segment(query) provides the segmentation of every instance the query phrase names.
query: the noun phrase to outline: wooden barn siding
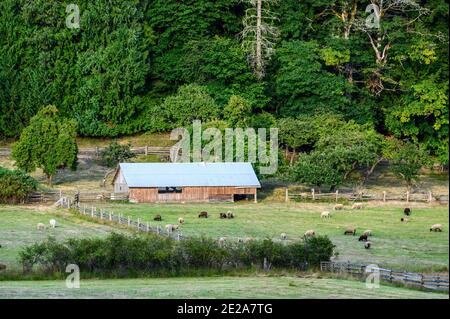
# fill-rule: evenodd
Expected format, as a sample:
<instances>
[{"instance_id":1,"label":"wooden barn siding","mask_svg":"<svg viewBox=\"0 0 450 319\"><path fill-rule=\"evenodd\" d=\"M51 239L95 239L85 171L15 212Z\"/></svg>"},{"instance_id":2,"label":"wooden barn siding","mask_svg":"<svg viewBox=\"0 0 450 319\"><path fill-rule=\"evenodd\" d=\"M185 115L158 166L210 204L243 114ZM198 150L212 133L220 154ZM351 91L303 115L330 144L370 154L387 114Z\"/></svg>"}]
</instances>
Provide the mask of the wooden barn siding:
<instances>
[{"instance_id":1,"label":"wooden barn siding","mask_svg":"<svg viewBox=\"0 0 450 319\"><path fill-rule=\"evenodd\" d=\"M253 188L222 187L184 187L182 193L174 194L158 194L158 190L155 188L130 188L130 199L140 202L157 202L198 201L207 201L217 199L225 200L228 195L231 201L233 195L254 195L257 189Z\"/></svg>"}]
</instances>

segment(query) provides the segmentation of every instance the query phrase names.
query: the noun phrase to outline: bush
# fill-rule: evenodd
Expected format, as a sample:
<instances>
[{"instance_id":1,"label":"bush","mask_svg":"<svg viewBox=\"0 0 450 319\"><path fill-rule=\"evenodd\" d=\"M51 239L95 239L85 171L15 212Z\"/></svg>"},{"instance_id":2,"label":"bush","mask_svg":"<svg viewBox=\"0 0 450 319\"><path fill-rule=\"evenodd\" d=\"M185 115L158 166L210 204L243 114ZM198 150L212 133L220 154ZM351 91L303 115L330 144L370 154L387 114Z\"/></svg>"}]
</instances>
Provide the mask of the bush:
<instances>
[{"instance_id":1,"label":"bush","mask_svg":"<svg viewBox=\"0 0 450 319\"><path fill-rule=\"evenodd\" d=\"M114 167L118 164L124 162L129 159L136 157L136 155L131 150L131 144L123 145L118 144L117 141L112 141L109 146L102 151L101 156L101 160L104 165L108 167Z\"/></svg>"},{"instance_id":2,"label":"bush","mask_svg":"<svg viewBox=\"0 0 450 319\"><path fill-rule=\"evenodd\" d=\"M22 171L18 170L8 170L4 168L0 167L0 203L10 203L12 204L22 202L24 201L29 193L36 190L38 183L31 177Z\"/></svg>"},{"instance_id":3,"label":"bush","mask_svg":"<svg viewBox=\"0 0 450 319\"><path fill-rule=\"evenodd\" d=\"M77 264L83 272L97 274L129 276L136 273L153 274L188 274L198 270L222 271L227 268L242 269L249 269L253 267L262 267L265 258L272 268L285 269L300 269L305 262L311 266L319 266L320 261L329 261L332 255L335 247L327 237L318 237L291 244L276 242L269 239L244 243L227 242L222 246L214 239L201 237L178 241L156 235L135 236L131 237L120 234L112 234L104 239L71 239L65 242L56 242L52 237L44 242L35 244L24 248L19 257L25 271L31 271L35 266L47 272L64 272L67 264Z\"/></svg>"}]
</instances>

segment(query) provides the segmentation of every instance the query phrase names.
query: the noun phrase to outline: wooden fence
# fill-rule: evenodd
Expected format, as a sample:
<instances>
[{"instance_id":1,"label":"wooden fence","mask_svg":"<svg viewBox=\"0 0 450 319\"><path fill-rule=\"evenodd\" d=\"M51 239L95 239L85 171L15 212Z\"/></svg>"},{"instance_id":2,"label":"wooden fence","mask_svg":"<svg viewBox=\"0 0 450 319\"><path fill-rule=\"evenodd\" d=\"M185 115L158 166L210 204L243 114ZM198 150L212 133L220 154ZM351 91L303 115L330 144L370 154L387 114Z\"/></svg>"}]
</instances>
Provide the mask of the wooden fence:
<instances>
[{"instance_id":1,"label":"wooden fence","mask_svg":"<svg viewBox=\"0 0 450 319\"><path fill-rule=\"evenodd\" d=\"M107 211L104 209L99 209L93 206L81 205L76 203L70 199L63 197L59 201L60 205L65 208L72 208L77 210L80 215L94 219L107 221L123 225L138 231L148 233L153 233L161 235L170 237L176 240L181 240L185 239L180 230L173 231L169 232L160 226L152 226L148 221L144 222L138 217L137 220L133 220L130 216L125 216L122 214L116 214L111 211Z\"/></svg>"},{"instance_id":2,"label":"wooden fence","mask_svg":"<svg viewBox=\"0 0 450 319\"><path fill-rule=\"evenodd\" d=\"M438 201L441 203L448 203L448 195L435 195L431 192L423 193L414 193L406 192L402 194L395 194L384 192L380 194L365 194L345 193L337 191L332 193L317 193L313 188L311 192L291 193L286 187L285 194L285 201L288 202L291 200L298 201L306 200L319 201L335 201L337 202L342 199L350 201L384 201L382 202L392 201L421 202L429 202Z\"/></svg>"},{"instance_id":3,"label":"wooden fence","mask_svg":"<svg viewBox=\"0 0 450 319\"><path fill-rule=\"evenodd\" d=\"M169 156L171 147L159 147L145 146L143 147L131 147L131 151L136 154L153 155L160 155ZM99 157L101 153L105 148L95 147L91 148L80 148L78 151L78 155L89 157ZM11 156L11 148L0 148L0 156Z\"/></svg>"},{"instance_id":4,"label":"wooden fence","mask_svg":"<svg viewBox=\"0 0 450 319\"><path fill-rule=\"evenodd\" d=\"M411 286L434 290L449 291L449 277L440 275L429 275L416 273L395 271L393 270L375 267L366 267L369 265L352 263L321 262L321 271L337 273L345 273L364 278L371 273L378 273L380 280L392 283L398 283Z\"/></svg>"},{"instance_id":5,"label":"wooden fence","mask_svg":"<svg viewBox=\"0 0 450 319\"><path fill-rule=\"evenodd\" d=\"M121 193L108 193L106 192L102 193L86 192L74 193L72 192L70 196L74 198L77 193L79 196L79 202L92 202L108 200L117 201L121 201L128 200L128 195ZM63 194L63 191L43 191L39 192L35 192L31 193L27 196L26 203L40 203L54 202L58 201L61 197L67 197L67 194Z\"/></svg>"}]
</instances>

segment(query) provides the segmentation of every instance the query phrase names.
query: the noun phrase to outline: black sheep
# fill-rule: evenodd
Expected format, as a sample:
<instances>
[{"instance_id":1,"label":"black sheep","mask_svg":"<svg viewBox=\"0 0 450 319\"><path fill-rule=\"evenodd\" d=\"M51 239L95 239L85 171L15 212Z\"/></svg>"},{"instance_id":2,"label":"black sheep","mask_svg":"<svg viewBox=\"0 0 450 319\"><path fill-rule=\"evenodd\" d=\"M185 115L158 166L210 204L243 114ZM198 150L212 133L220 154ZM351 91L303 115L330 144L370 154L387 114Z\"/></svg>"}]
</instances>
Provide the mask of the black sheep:
<instances>
[{"instance_id":1,"label":"black sheep","mask_svg":"<svg viewBox=\"0 0 450 319\"><path fill-rule=\"evenodd\" d=\"M226 213L220 213L220 219L226 219L227 217Z\"/></svg>"},{"instance_id":2,"label":"black sheep","mask_svg":"<svg viewBox=\"0 0 450 319\"><path fill-rule=\"evenodd\" d=\"M201 212L200 212L198 216L200 218L208 218L208 213L205 211Z\"/></svg>"},{"instance_id":3,"label":"black sheep","mask_svg":"<svg viewBox=\"0 0 450 319\"><path fill-rule=\"evenodd\" d=\"M361 241L362 241L366 242L368 239L368 238L367 234L364 234L360 236L358 240Z\"/></svg>"},{"instance_id":4,"label":"black sheep","mask_svg":"<svg viewBox=\"0 0 450 319\"><path fill-rule=\"evenodd\" d=\"M157 214L159 215L157 215L154 217L154 221L162 221L162 219L161 215Z\"/></svg>"},{"instance_id":5,"label":"black sheep","mask_svg":"<svg viewBox=\"0 0 450 319\"><path fill-rule=\"evenodd\" d=\"M412 212L410 208L405 208L404 211L404 215L406 216L410 216Z\"/></svg>"}]
</instances>

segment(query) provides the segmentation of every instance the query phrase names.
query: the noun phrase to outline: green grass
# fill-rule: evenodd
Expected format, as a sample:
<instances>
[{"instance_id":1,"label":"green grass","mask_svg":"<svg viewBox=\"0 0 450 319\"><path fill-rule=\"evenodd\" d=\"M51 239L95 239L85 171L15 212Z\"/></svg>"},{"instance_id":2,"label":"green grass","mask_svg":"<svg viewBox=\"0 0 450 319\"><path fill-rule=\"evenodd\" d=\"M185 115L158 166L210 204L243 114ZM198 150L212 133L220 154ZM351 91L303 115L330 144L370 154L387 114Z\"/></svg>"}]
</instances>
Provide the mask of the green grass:
<instances>
[{"instance_id":1,"label":"green grass","mask_svg":"<svg viewBox=\"0 0 450 319\"><path fill-rule=\"evenodd\" d=\"M34 281L0 282L0 299L11 298L69 298L169 298L177 299L214 298L230 299L237 298L253 299L260 298L287 298L291 299L312 298L368 298L385 299L390 298L445 299L449 296L445 294L420 291L397 287L381 285L379 289L366 289L364 282L337 279L312 277L308 278L303 278L287 276L281 277L254 276L250 277L208 277L204 278L132 279L97 280L81 280L79 289L66 289L64 281Z\"/></svg>"},{"instance_id":2,"label":"green grass","mask_svg":"<svg viewBox=\"0 0 450 319\"><path fill-rule=\"evenodd\" d=\"M40 209L36 207L12 206L0 206L0 244L3 246L0 249L0 263L6 264L9 269L17 269L19 266L17 259L20 251L23 247L46 239L50 236L54 236L57 240L63 240L69 238L74 238L97 237L105 236L113 231L119 232L122 231L107 225L103 225L80 219L67 214L62 214L62 210L53 210L47 207ZM37 223L43 223L49 226L49 219L57 219L57 228L48 228L44 231L38 231L36 228Z\"/></svg>"},{"instance_id":3,"label":"green grass","mask_svg":"<svg viewBox=\"0 0 450 319\"><path fill-rule=\"evenodd\" d=\"M434 271L448 271L449 253L449 220L447 207L433 206L411 206L414 211L408 223L402 223L403 207L387 205L377 207L372 204L359 211L349 210L333 212L330 220L321 220L320 213L324 210L331 210L334 204L311 204L249 203L219 204L103 204L107 209L135 219L139 218L144 222L149 222L152 226L176 223L179 217L183 217L186 221L182 228L182 233L187 236L203 235L215 238L226 237L229 241L247 237L279 239L281 233L285 232L290 240L299 240L306 230L313 229L320 235L327 235L337 247L339 253L338 260L345 261L372 263L401 270L433 272ZM373 230L372 249L366 250L356 236L344 236L343 231L350 226L356 227L360 235L366 229ZM219 212L226 212L231 210L237 218L230 220L222 220L218 218ZM430 226L436 223L443 224L444 232L436 233L429 231ZM205 209L212 215L207 219L198 219L197 213ZM154 222L153 216L161 213L163 222Z\"/></svg>"}]
</instances>

